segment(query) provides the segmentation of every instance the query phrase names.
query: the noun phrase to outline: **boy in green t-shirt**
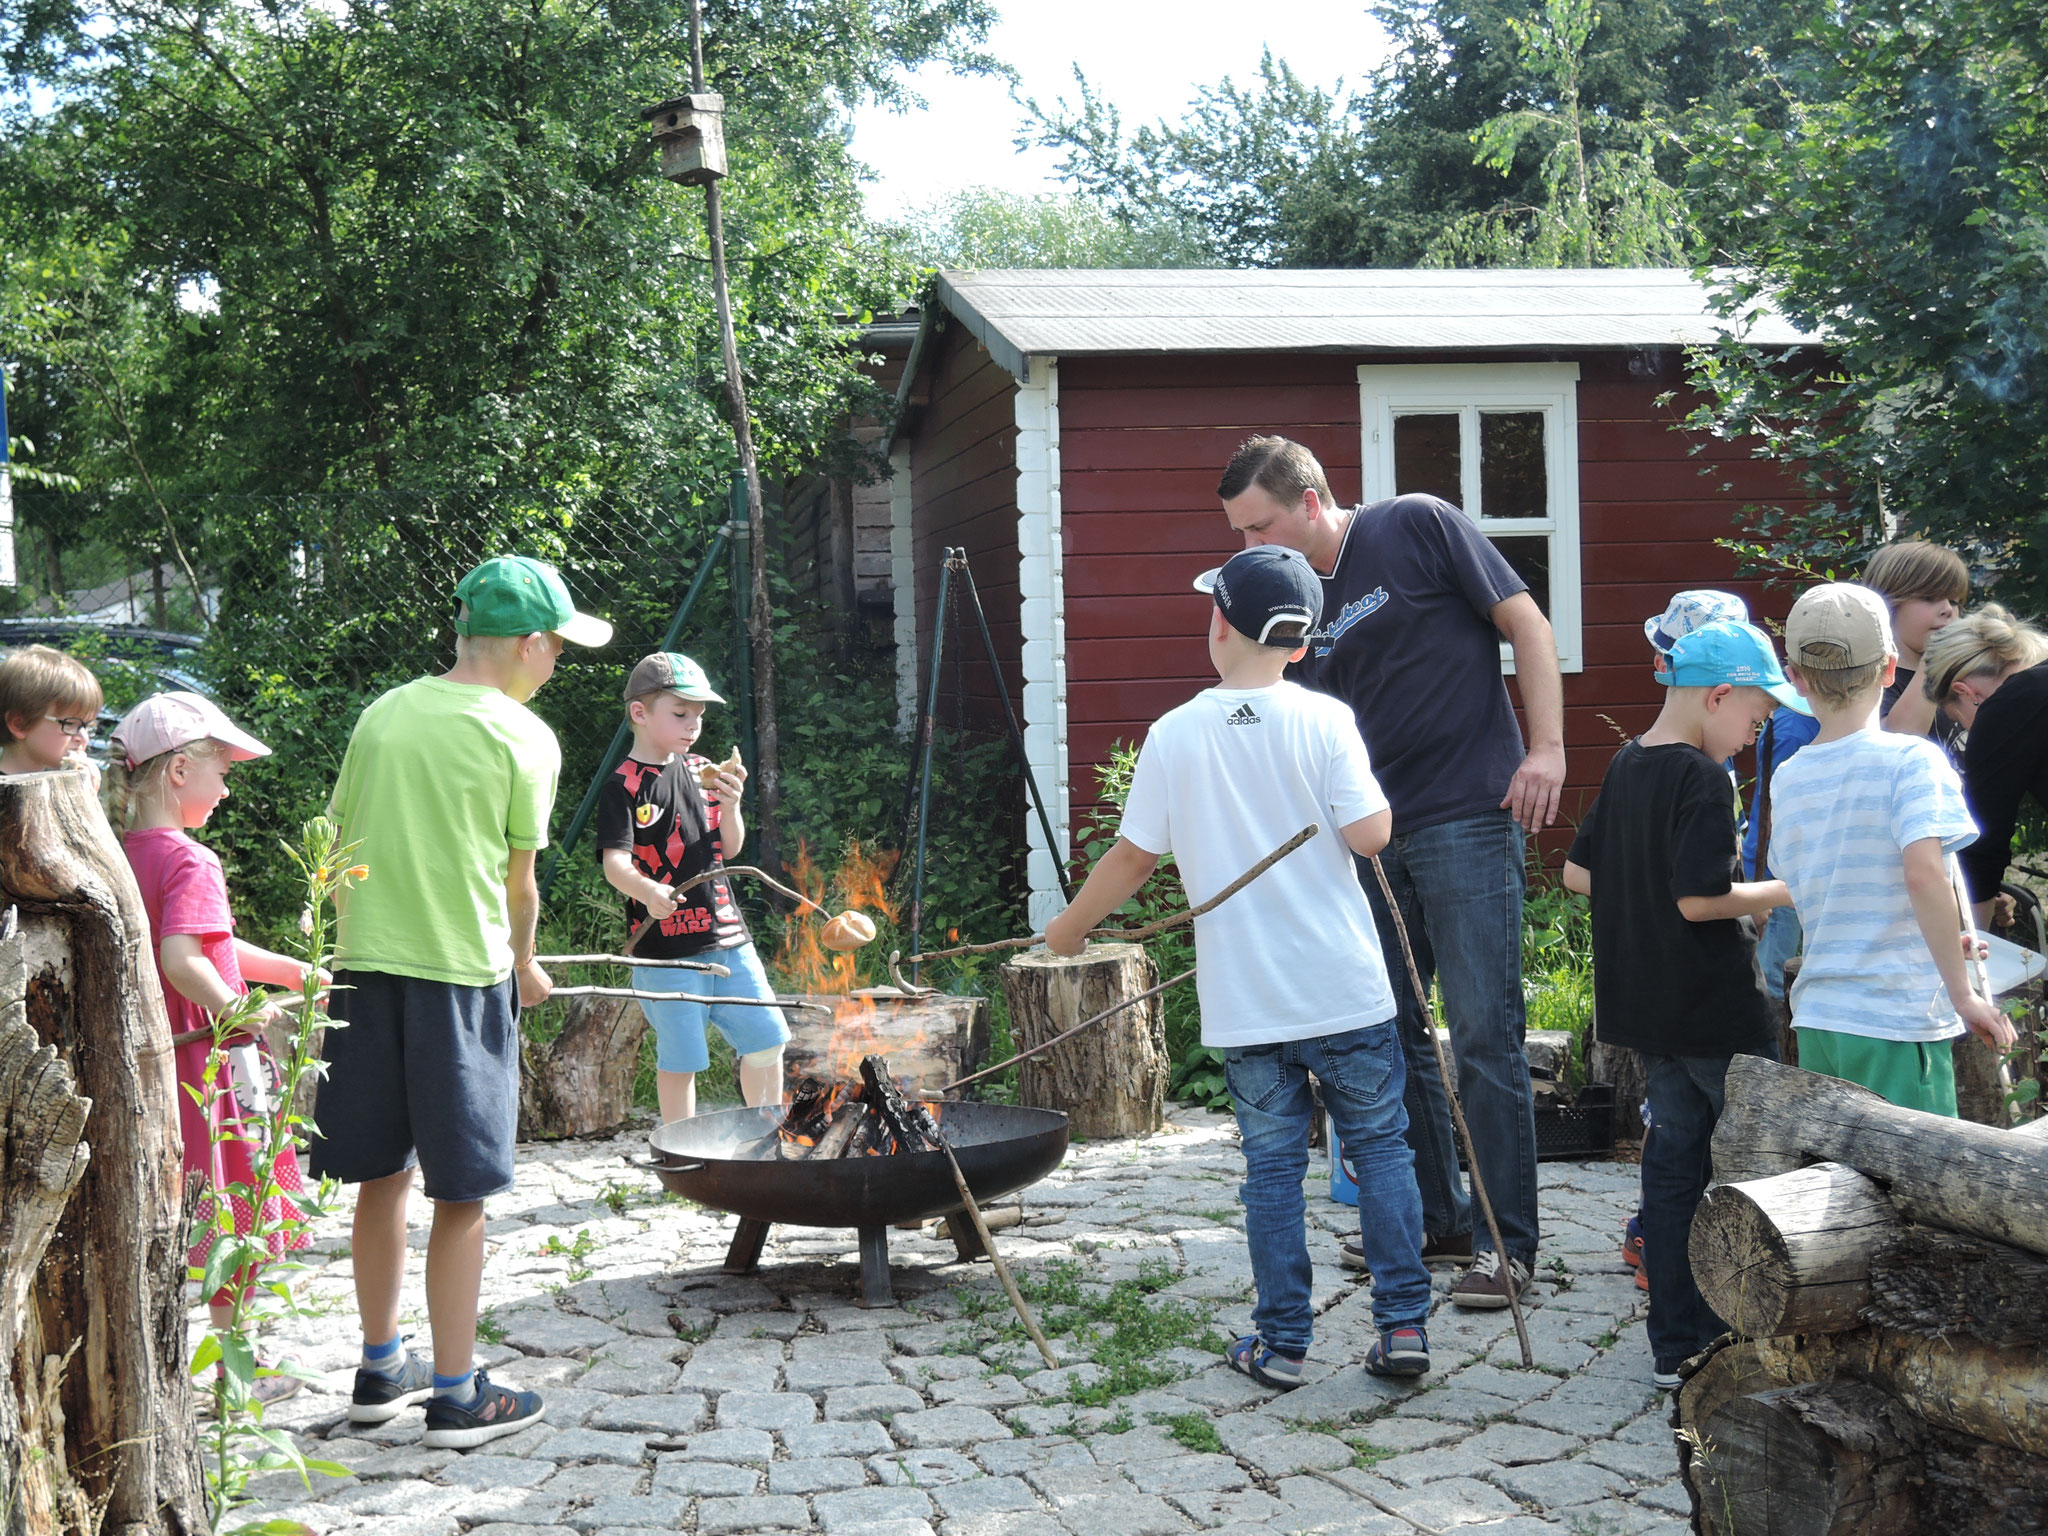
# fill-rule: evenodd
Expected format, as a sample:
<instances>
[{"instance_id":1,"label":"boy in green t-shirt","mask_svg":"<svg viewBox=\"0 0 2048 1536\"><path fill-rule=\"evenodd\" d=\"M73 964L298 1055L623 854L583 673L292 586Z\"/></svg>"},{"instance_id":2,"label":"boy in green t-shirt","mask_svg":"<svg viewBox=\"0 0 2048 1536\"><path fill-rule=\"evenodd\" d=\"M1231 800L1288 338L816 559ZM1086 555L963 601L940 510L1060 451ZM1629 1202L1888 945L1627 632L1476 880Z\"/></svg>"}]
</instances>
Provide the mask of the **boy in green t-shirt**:
<instances>
[{"instance_id":1,"label":"boy in green t-shirt","mask_svg":"<svg viewBox=\"0 0 2048 1536\"><path fill-rule=\"evenodd\" d=\"M466 1449L514 1432L542 1416L540 1397L495 1386L473 1360L484 1245L483 1200L512 1186L518 1099L518 1009L545 1001L552 983L534 960L537 851L545 845L561 757L554 735L524 704L551 676L563 643L606 644L610 625L577 612L554 567L521 556L487 560L457 584L457 661L449 673L404 684L375 700L357 721L331 800L331 812L370 878L339 896L332 1018L348 1027L329 1030L309 1162L315 1175L358 1184L351 1257L365 1341L349 1414L354 1423L381 1423L427 1398L425 1445ZM409 1356L397 1334L414 1166L436 1208L427 1253L427 1302L433 1340L433 1366Z\"/></svg>"}]
</instances>

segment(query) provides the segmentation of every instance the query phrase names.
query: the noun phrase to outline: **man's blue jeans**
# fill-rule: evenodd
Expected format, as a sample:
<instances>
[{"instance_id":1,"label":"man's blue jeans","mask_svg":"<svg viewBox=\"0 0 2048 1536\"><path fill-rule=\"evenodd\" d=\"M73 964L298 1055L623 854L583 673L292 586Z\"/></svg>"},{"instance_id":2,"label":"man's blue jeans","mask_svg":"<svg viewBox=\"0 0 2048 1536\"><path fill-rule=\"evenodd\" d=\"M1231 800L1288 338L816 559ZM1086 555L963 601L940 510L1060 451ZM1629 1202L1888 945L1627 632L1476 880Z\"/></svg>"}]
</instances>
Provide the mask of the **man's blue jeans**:
<instances>
[{"instance_id":1,"label":"man's blue jeans","mask_svg":"<svg viewBox=\"0 0 2048 1536\"><path fill-rule=\"evenodd\" d=\"M1521 963L1525 861L1523 830L1501 810L1396 835L1379 856L1403 915L1425 989L1434 978L1441 991L1455 1060L1460 1099L1486 1189L1508 1254L1533 1268L1539 1236L1533 1099L1524 1049L1525 1019ZM1369 860L1359 859L1358 873L1372 908L1395 994L1407 1072L1407 1114L1426 1231L1438 1239L1471 1233L1476 1251L1494 1246L1482 1221L1479 1225L1459 1177L1450 1112L1432 1040L1426 1000L1415 997L1398 939Z\"/></svg>"},{"instance_id":2,"label":"man's blue jeans","mask_svg":"<svg viewBox=\"0 0 2048 1536\"><path fill-rule=\"evenodd\" d=\"M1390 1022L1346 1032L1266 1045L1226 1048L1226 1078L1235 1105L1247 1171L1240 1191L1257 1294L1254 1323L1265 1346L1287 1357L1305 1356L1312 1338L1311 1267L1307 1243L1304 1185L1315 1106L1308 1079L1313 1074L1357 1181L1365 1256L1373 1278L1372 1313L1381 1334L1426 1322L1431 1298L1430 1281L1420 1258L1423 1219L1405 1133L1403 1055Z\"/></svg>"}]
</instances>

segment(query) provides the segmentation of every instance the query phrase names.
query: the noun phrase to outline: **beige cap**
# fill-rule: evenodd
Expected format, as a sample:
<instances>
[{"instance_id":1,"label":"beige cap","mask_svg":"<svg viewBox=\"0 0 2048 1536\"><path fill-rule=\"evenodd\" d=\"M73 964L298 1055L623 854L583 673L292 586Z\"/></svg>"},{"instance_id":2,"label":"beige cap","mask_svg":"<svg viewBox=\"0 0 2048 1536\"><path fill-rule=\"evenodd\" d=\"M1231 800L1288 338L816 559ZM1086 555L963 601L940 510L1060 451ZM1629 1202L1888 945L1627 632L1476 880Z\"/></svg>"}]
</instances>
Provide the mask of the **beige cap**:
<instances>
[{"instance_id":1,"label":"beige cap","mask_svg":"<svg viewBox=\"0 0 2048 1536\"><path fill-rule=\"evenodd\" d=\"M1895 654L1887 602L1876 590L1854 583L1827 583L1808 590L1795 603L1784 626L1787 661L1803 670L1834 671L1871 665Z\"/></svg>"},{"instance_id":2,"label":"beige cap","mask_svg":"<svg viewBox=\"0 0 2048 1536\"><path fill-rule=\"evenodd\" d=\"M116 726L111 737L123 750L127 766L131 768L165 753L208 738L220 741L233 761L245 761L270 755L271 749L232 723L215 704L195 692L175 691L157 694L136 705Z\"/></svg>"}]
</instances>

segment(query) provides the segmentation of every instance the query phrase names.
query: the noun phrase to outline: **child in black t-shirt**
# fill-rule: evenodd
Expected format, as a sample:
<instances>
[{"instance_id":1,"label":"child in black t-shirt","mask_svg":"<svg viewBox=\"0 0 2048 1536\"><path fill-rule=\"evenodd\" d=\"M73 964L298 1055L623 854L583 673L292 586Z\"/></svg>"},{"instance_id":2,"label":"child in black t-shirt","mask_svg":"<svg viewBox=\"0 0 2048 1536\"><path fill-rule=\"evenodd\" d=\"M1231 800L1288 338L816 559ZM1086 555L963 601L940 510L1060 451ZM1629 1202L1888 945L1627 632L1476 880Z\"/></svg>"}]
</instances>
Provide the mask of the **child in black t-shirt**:
<instances>
[{"instance_id":1,"label":"child in black t-shirt","mask_svg":"<svg viewBox=\"0 0 2048 1536\"><path fill-rule=\"evenodd\" d=\"M1741 882L1737 796L1724 762L1748 744L1778 702L1805 711L1778 664L1767 636L1748 624L1717 620L1678 639L1659 678L1670 687L1656 723L1617 754L1572 846L1564 871L1565 886L1592 899L1596 1032L1603 1043L1634 1048L1644 1056L1653 1132L1645 1141L1642 1164L1643 1254L1651 1304L1648 1326L1657 1386L1676 1387L1679 1365L1726 1329L1694 1285L1689 1264L1689 1227L1711 1174L1711 1137L1722 1108L1726 1068L1736 1053L1775 1057L1775 1033L1757 964L1754 919L1790 901L1782 881Z\"/></svg>"},{"instance_id":2,"label":"child in black t-shirt","mask_svg":"<svg viewBox=\"0 0 2048 1536\"><path fill-rule=\"evenodd\" d=\"M647 960L693 957L712 951L731 976L659 967L634 967L632 985L642 991L695 993L736 999L711 1005L674 998L640 1002L657 1040L657 1092L664 1124L695 1114L695 1074L708 1067L707 1016L737 1052L741 1092L749 1106L778 1102L782 1092L782 1052L790 1033L777 1007L736 1001L772 999L772 991L724 875L672 896L673 887L722 866L743 846L745 830L740 807L746 769L713 763L691 751L700 733L706 704L723 702L698 664L678 653L653 653L635 665L625 691L633 748L603 789L597 811L597 841L606 880L625 896L629 931L647 923L633 954Z\"/></svg>"}]
</instances>

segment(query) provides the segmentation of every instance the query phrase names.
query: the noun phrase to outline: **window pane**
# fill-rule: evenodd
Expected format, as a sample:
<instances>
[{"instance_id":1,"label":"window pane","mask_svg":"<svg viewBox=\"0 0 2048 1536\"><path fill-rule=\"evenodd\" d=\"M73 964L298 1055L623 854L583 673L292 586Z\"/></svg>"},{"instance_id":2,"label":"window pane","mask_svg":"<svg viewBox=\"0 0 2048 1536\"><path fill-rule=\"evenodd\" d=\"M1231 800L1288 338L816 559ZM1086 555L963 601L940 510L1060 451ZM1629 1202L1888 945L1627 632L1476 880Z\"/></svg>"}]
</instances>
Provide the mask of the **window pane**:
<instances>
[{"instance_id":1,"label":"window pane","mask_svg":"<svg viewBox=\"0 0 2048 1536\"><path fill-rule=\"evenodd\" d=\"M1456 414L1397 415L1394 422L1395 448L1395 494L1421 493L1435 495L1454 504L1463 505L1460 450L1460 417Z\"/></svg>"},{"instance_id":2,"label":"window pane","mask_svg":"<svg viewBox=\"0 0 2048 1536\"><path fill-rule=\"evenodd\" d=\"M1481 515L1486 518L1533 518L1549 516L1544 441L1545 418L1543 412L1482 412L1480 416L1481 436Z\"/></svg>"},{"instance_id":3,"label":"window pane","mask_svg":"<svg viewBox=\"0 0 2048 1536\"><path fill-rule=\"evenodd\" d=\"M1524 581L1546 617L1550 616L1551 608L1550 584L1550 537L1546 535L1494 537L1490 542Z\"/></svg>"}]
</instances>

